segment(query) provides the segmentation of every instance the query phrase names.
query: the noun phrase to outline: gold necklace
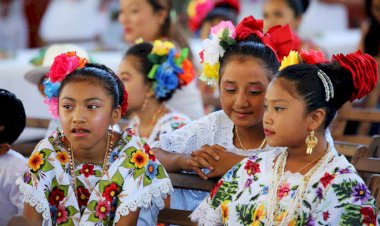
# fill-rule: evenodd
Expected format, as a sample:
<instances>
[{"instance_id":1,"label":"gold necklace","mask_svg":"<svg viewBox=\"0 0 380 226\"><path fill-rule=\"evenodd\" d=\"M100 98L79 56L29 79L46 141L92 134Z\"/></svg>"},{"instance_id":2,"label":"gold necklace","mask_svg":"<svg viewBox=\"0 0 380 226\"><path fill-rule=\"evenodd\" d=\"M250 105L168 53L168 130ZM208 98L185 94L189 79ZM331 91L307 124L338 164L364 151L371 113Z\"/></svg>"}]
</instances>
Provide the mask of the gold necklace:
<instances>
[{"instance_id":1,"label":"gold necklace","mask_svg":"<svg viewBox=\"0 0 380 226\"><path fill-rule=\"evenodd\" d=\"M235 125L234 129L235 127L235 131L239 142L241 146L244 150L248 150L249 149L244 146L240 137L237 129ZM260 145L257 149L262 149L264 145L266 142L266 137L265 137Z\"/></svg>"},{"instance_id":2,"label":"gold necklace","mask_svg":"<svg viewBox=\"0 0 380 226\"><path fill-rule=\"evenodd\" d=\"M313 163L317 160L321 158L325 153L326 155L326 152L323 152L322 154L318 156L313 160L299 169L298 168L297 172L301 173L302 170Z\"/></svg>"},{"instance_id":3,"label":"gold necklace","mask_svg":"<svg viewBox=\"0 0 380 226\"><path fill-rule=\"evenodd\" d=\"M102 172L101 177L105 174L109 167L109 162L110 156L112 152L113 144L113 132L109 132L107 138L107 146L105 154L103 159ZM72 184L75 196L77 196L76 191L77 189L76 182L75 165L74 155L71 145L69 149L68 147L67 149L69 152L69 165L70 169L69 171L72 178Z\"/></svg>"}]
</instances>

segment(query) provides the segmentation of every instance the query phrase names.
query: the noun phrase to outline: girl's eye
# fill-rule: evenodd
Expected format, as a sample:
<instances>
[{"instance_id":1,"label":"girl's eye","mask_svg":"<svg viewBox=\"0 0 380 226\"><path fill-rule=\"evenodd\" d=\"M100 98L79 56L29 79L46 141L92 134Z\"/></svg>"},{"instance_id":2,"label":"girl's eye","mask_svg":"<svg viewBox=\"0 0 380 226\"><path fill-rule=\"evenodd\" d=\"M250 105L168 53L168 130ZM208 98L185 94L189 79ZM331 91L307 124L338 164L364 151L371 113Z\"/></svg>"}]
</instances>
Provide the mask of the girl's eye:
<instances>
[{"instance_id":1,"label":"girl's eye","mask_svg":"<svg viewBox=\"0 0 380 226\"><path fill-rule=\"evenodd\" d=\"M268 109L268 105L264 104L263 107L266 112Z\"/></svg>"},{"instance_id":2,"label":"girl's eye","mask_svg":"<svg viewBox=\"0 0 380 226\"><path fill-rule=\"evenodd\" d=\"M250 90L250 92L249 90L250 94L254 95L258 95L262 93L262 91L260 90Z\"/></svg>"},{"instance_id":3,"label":"girl's eye","mask_svg":"<svg viewBox=\"0 0 380 226\"><path fill-rule=\"evenodd\" d=\"M70 105L62 105L63 108L67 110L71 110L72 108L72 106Z\"/></svg>"},{"instance_id":4,"label":"girl's eye","mask_svg":"<svg viewBox=\"0 0 380 226\"><path fill-rule=\"evenodd\" d=\"M278 112L282 111L286 108L280 107L274 107L274 110Z\"/></svg>"},{"instance_id":5,"label":"girl's eye","mask_svg":"<svg viewBox=\"0 0 380 226\"><path fill-rule=\"evenodd\" d=\"M90 105L89 104L88 109L93 110L97 109L99 107L95 105Z\"/></svg>"},{"instance_id":6,"label":"girl's eye","mask_svg":"<svg viewBox=\"0 0 380 226\"><path fill-rule=\"evenodd\" d=\"M229 93L232 93L236 91L235 89L231 88L225 88L225 91Z\"/></svg>"}]
</instances>

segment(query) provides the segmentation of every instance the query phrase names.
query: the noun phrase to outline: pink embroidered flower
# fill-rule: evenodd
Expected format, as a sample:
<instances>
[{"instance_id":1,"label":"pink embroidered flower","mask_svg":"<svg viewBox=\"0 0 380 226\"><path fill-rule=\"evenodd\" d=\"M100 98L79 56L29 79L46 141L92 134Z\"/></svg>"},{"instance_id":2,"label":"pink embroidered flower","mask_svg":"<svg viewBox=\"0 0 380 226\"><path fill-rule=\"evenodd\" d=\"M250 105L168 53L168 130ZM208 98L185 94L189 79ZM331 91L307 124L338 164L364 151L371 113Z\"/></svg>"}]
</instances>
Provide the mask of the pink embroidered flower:
<instances>
[{"instance_id":1,"label":"pink embroidered flower","mask_svg":"<svg viewBox=\"0 0 380 226\"><path fill-rule=\"evenodd\" d=\"M105 201L101 201L97 203L95 210L96 210L95 216L96 216L101 220L105 219L110 212L111 208L110 204L106 199Z\"/></svg>"},{"instance_id":2,"label":"pink embroidered flower","mask_svg":"<svg viewBox=\"0 0 380 226\"><path fill-rule=\"evenodd\" d=\"M67 215L68 217L68 212L65 207L66 206L61 205L59 207L58 205L57 218L57 224L60 224L66 222L68 220Z\"/></svg>"},{"instance_id":3,"label":"pink embroidered flower","mask_svg":"<svg viewBox=\"0 0 380 226\"><path fill-rule=\"evenodd\" d=\"M94 175L95 173L94 169L94 165L90 164L83 164L82 169L81 168L80 173L84 175L87 179L90 175Z\"/></svg>"},{"instance_id":4,"label":"pink embroidered flower","mask_svg":"<svg viewBox=\"0 0 380 226\"><path fill-rule=\"evenodd\" d=\"M320 181L322 184L325 189L335 177L335 175L332 175L326 172L322 178L321 177Z\"/></svg>"},{"instance_id":5,"label":"pink embroidered flower","mask_svg":"<svg viewBox=\"0 0 380 226\"><path fill-rule=\"evenodd\" d=\"M217 25L212 27L210 33L219 37L221 37L224 30L227 29L228 29L229 33L228 37L229 36L234 39L235 39L236 36L235 31L235 26L233 25L231 21L222 21Z\"/></svg>"},{"instance_id":6,"label":"pink embroidered flower","mask_svg":"<svg viewBox=\"0 0 380 226\"><path fill-rule=\"evenodd\" d=\"M284 197L285 197L289 194L290 190L290 185L289 183L286 183L282 184L279 188L277 194L279 200L280 198L280 200Z\"/></svg>"},{"instance_id":7,"label":"pink embroidered flower","mask_svg":"<svg viewBox=\"0 0 380 226\"><path fill-rule=\"evenodd\" d=\"M79 67L80 63L79 58L75 55L73 55L64 53L59 55L54 58L54 61L47 75L53 83L56 82L60 82L69 74Z\"/></svg>"},{"instance_id":8,"label":"pink embroidered flower","mask_svg":"<svg viewBox=\"0 0 380 226\"><path fill-rule=\"evenodd\" d=\"M59 117L58 102L58 98L54 97L50 98L52 99L47 99L47 97L44 101L45 104L48 104L49 108L49 112L54 118L58 118Z\"/></svg>"}]
</instances>

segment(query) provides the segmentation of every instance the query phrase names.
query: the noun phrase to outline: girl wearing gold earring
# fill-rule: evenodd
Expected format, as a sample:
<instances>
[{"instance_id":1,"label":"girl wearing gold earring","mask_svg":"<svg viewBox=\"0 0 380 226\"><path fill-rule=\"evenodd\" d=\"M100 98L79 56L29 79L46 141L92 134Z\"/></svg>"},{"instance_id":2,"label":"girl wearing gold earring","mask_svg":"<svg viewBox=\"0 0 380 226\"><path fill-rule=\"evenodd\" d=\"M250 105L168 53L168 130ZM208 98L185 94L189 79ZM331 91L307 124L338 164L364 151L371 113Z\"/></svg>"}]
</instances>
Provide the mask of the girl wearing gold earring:
<instances>
[{"instance_id":1,"label":"girl wearing gold earring","mask_svg":"<svg viewBox=\"0 0 380 226\"><path fill-rule=\"evenodd\" d=\"M345 56L341 54L334 56L332 62L327 61L320 52L313 51L300 53L293 52L283 61L278 74L269 84L265 97L264 129L269 147L267 151L258 153L240 162L223 177L212 192L190 216L202 226L209 223L234 225L376 225L376 207L374 199L353 166L342 156L338 155L332 143L327 141L325 131L334 117L337 111L346 101L360 98L372 91L377 81L377 63L371 56L357 52Z\"/></svg>"}]
</instances>

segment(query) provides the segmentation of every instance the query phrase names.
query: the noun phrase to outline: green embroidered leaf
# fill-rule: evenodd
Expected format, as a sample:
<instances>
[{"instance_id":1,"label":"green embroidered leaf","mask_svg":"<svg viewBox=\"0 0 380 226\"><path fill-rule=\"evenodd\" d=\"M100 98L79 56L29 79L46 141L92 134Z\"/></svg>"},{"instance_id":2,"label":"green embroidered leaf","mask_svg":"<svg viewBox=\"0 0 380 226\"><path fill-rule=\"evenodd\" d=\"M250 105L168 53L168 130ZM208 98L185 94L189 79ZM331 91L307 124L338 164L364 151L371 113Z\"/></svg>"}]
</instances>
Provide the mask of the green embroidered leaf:
<instances>
[{"instance_id":1,"label":"green embroidered leaf","mask_svg":"<svg viewBox=\"0 0 380 226\"><path fill-rule=\"evenodd\" d=\"M137 169L137 167L134 171L134 179L138 178L140 176L144 173L145 173L145 168L143 168Z\"/></svg>"},{"instance_id":2,"label":"green embroidered leaf","mask_svg":"<svg viewBox=\"0 0 380 226\"><path fill-rule=\"evenodd\" d=\"M236 208L236 212L239 213L238 216L238 222L242 225L251 225L253 222L253 213L256 208L255 205L252 205L247 204L243 205L237 205Z\"/></svg>"},{"instance_id":3,"label":"green embroidered leaf","mask_svg":"<svg viewBox=\"0 0 380 226\"><path fill-rule=\"evenodd\" d=\"M46 172L47 172L55 168L46 158L44 161L43 167L42 165L41 171Z\"/></svg>"},{"instance_id":4,"label":"green embroidered leaf","mask_svg":"<svg viewBox=\"0 0 380 226\"><path fill-rule=\"evenodd\" d=\"M167 176L162 165L158 165L156 178L159 179L167 178Z\"/></svg>"},{"instance_id":5,"label":"green embroidered leaf","mask_svg":"<svg viewBox=\"0 0 380 226\"><path fill-rule=\"evenodd\" d=\"M78 179L77 178L76 183L77 187L85 187L83 183Z\"/></svg>"},{"instance_id":6,"label":"green embroidered leaf","mask_svg":"<svg viewBox=\"0 0 380 226\"><path fill-rule=\"evenodd\" d=\"M102 195L103 194L106 187L112 183L113 182L111 182L107 180L100 180L99 183L99 191Z\"/></svg>"},{"instance_id":7,"label":"green embroidered leaf","mask_svg":"<svg viewBox=\"0 0 380 226\"><path fill-rule=\"evenodd\" d=\"M133 163L130 162L131 158L129 157L127 158L122 162L120 166L124 167L125 168L133 169L135 168Z\"/></svg>"},{"instance_id":8,"label":"green embroidered leaf","mask_svg":"<svg viewBox=\"0 0 380 226\"><path fill-rule=\"evenodd\" d=\"M68 206L67 209L70 217L71 216L72 216L79 212L74 206Z\"/></svg>"},{"instance_id":9,"label":"green embroidered leaf","mask_svg":"<svg viewBox=\"0 0 380 226\"><path fill-rule=\"evenodd\" d=\"M144 187L150 185L152 182L148 176L144 175L143 181L143 185Z\"/></svg>"},{"instance_id":10,"label":"green embroidered leaf","mask_svg":"<svg viewBox=\"0 0 380 226\"><path fill-rule=\"evenodd\" d=\"M59 224L56 225L65 226L70 226L74 225L74 224L71 218L67 218L67 221L63 223Z\"/></svg>"},{"instance_id":11,"label":"green embroidered leaf","mask_svg":"<svg viewBox=\"0 0 380 226\"><path fill-rule=\"evenodd\" d=\"M70 185L59 185L59 189L61 189L64 193L65 196L67 196L69 188Z\"/></svg>"},{"instance_id":12,"label":"green embroidered leaf","mask_svg":"<svg viewBox=\"0 0 380 226\"><path fill-rule=\"evenodd\" d=\"M97 177L101 177L102 175L101 171L99 170L95 170L94 172L94 176Z\"/></svg>"},{"instance_id":13,"label":"green embroidered leaf","mask_svg":"<svg viewBox=\"0 0 380 226\"><path fill-rule=\"evenodd\" d=\"M92 222L96 223L100 221L99 218L98 219L95 215L95 213L91 213L87 220L91 222Z\"/></svg>"},{"instance_id":14,"label":"green embroidered leaf","mask_svg":"<svg viewBox=\"0 0 380 226\"><path fill-rule=\"evenodd\" d=\"M138 150L134 147L130 147L126 149L126 153L128 157L132 157L132 154Z\"/></svg>"},{"instance_id":15,"label":"green embroidered leaf","mask_svg":"<svg viewBox=\"0 0 380 226\"><path fill-rule=\"evenodd\" d=\"M58 183L56 179L56 177L54 177L51 183L51 188L53 188L58 187Z\"/></svg>"},{"instance_id":16,"label":"green embroidered leaf","mask_svg":"<svg viewBox=\"0 0 380 226\"><path fill-rule=\"evenodd\" d=\"M304 200L302 201L305 206L309 209L311 210L311 206L309 202L306 200Z\"/></svg>"},{"instance_id":17,"label":"green embroidered leaf","mask_svg":"<svg viewBox=\"0 0 380 226\"><path fill-rule=\"evenodd\" d=\"M41 150L40 149L40 154L41 152L44 156L44 158L48 158L53 151L49 149L45 148Z\"/></svg>"},{"instance_id":18,"label":"green embroidered leaf","mask_svg":"<svg viewBox=\"0 0 380 226\"><path fill-rule=\"evenodd\" d=\"M356 185L357 182L355 182L343 180L344 181L340 184L333 184L332 186L338 198L339 202L340 202L346 199L350 199L352 194L352 187Z\"/></svg>"},{"instance_id":19,"label":"green embroidered leaf","mask_svg":"<svg viewBox=\"0 0 380 226\"><path fill-rule=\"evenodd\" d=\"M119 171L118 169L115 174L113 176L111 180L113 182L120 186L122 186L124 182L124 180L120 172Z\"/></svg>"},{"instance_id":20,"label":"green embroidered leaf","mask_svg":"<svg viewBox=\"0 0 380 226\"><path fill-rule=\"evenodd\" d=\"M79 176L81 174L80 171L81 170L76 170L75 173L76 176Z\"/></svg>"},{"instance_id":21,"label":"green embroidered leaf","mask_svg":"<svg viewBox=\"0 0 380 226\"><path fill-rule=\"evenodd\" d=\"M344 212L341 216L340 223L340 225L362 225L361 219L362 217L360 211L361 206L356 206L349 203L346 203L343 205L340 206L344 206Z\"/></svg>"},{"instance_id":22,"label":"green embroidered leaf","mask_svg":"<svg viewBox=\"0 0 380 226\"><path fill-rule=\"evenodd\" d=\"M320 182L317 182L313 184L312 187L312 188L316 189L314 188L318 188L317 187L319 183Z\"/></svg>"},{"instance_id":23,"label":"green embroidered leaf","mask_svg":"<svg viewBox=\"0 0 380 226\"><path fill-rule=\"evenodd\" d=\"M252 202L256 200L260 195L260 193L256 194L258 195L253 196L250 200L250 202Z\"/></svg>"},{"instance_id":24,"label":"green embroidered leaf","mask_svg":"<svg viewBox=\"0 0 380 226\"><path fill-rule=\"evenodd\" d=\"M214 197L212 200L211 205L212 206L215 208L221 204L222 202L227 200L230 201L232 200L232 195L235 194L238 187L238 183L236 179L233 180L228 182L226 181L223 182L223 183L219 188Z\"/></svg>"},{"instance_id":25,"label":"green embroidered leaf","mask_svg":"<svg viewBox=\"0 0 380 226\"><path fill-rule=\"evenodd\" d=\"M87 208L91 211L95 211L96 204L97 204L96 200L93 200L88 203Z\"/></svg>"}]
</instances>

